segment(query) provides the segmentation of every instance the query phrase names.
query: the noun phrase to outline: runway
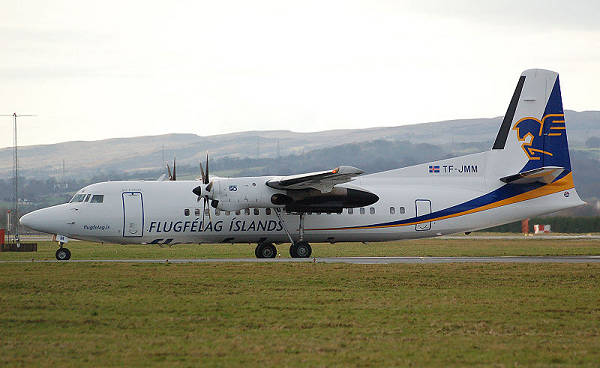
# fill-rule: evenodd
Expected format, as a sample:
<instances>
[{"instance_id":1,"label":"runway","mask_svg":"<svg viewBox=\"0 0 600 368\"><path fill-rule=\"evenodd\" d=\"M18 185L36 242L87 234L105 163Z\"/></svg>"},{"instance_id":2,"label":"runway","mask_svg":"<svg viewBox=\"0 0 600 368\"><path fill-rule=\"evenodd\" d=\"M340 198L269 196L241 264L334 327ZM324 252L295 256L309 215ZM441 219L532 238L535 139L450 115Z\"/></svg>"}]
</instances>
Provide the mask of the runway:
<instances>
[{"instance_id":1,"label":"runway","mask_svg":"<svg viewBox=\"0 0 600 368\"><path fill-rule=\"evenodd\" d=\"M182 259L88 259L63 261L51 260L38 260L0 261L0 264L5 263L122 263L146 263L150 264L157 263L191 264L196 263L336 263L359 264L429 264L452 263L600 263L600 256L502 256L498 257L342 257L308 258L303 259L293 258L278 258L268 259L246 258Z\"/></svg>"},{"instance_id":2,"label":"runway","mask_svg":"<svg viewBox=\"0 0 600 368\"><path fill-rule=\"evenodd\" d=\"M577 240L579 239L596 240L600 239L600 235L595 234L567 235L549 235L545 234L539 235L535 235L531 234L530 236L516 235L453 235L441 236L436 239L455 240Z\"/></svg>"},{"instance_id":3,"label":"runway","mask_svg":"<svg viewBox=\"0 0 600 368\"><path fill-rule=\"evenodd\" d=\"M437 239L453 240L576 240L581 239L600 240L600 234L597 233L591 234L530 234L530 236L524 236L521 234L504 234L478 235L478 233L473 233L469 235L464 235L460 234L439 236ZM52 236L47 234L28 234L20 236L22 241L52 241ZM80 242L76 239L68 239L72 242ZM11 238L7 238L7 241L11 241Z\"/></svg>"}]
</instances>

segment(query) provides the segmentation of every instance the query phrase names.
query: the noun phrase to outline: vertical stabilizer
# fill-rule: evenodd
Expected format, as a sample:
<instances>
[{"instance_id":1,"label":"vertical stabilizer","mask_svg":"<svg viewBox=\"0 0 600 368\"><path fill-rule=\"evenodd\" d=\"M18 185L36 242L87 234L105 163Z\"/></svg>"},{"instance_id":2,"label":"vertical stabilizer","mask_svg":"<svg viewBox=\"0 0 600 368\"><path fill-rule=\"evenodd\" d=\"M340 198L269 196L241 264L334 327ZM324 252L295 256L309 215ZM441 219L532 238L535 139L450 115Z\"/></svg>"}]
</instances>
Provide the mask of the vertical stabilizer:
<instances>
[{"instance_id":1,"label":"vertical stabilizer","mask_svg":"<svg viewBox=\"0 0 600 368\"><path fill-rule=\"evenodd\" d=\"M537 69L531 69L523 72L520 77L499 132L493 146L496 165L504 166L501 174L516 174L546 167L559 167L564 169L561 177L571 172L571 166L569 156L565 121L558 74L552 71Z\"/></svg>"}]
</instances>

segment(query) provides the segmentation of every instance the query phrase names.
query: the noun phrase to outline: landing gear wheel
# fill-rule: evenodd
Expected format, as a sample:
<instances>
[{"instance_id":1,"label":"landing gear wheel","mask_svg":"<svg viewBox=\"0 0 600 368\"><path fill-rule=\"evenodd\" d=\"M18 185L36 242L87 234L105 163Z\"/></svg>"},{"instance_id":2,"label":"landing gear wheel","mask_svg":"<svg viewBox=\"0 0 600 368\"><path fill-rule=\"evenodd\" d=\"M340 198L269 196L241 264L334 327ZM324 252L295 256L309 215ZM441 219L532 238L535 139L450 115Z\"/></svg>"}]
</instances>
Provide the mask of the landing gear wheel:
<instances>
[{"instance_id":1,"label":"landing gear wheel","mask_svg":"<svg viewBox=\"0 0 600 368\"><path fill-rule=\"evenodd\" d=\"M289 253L290 251L290 256L293 258L298 258L296 247L296 244L294 243L293 242L290 246Z\"/></svg>"},{"instance_id":2,"label":"landing gear wheel","mask_svg":"<svg viewBox=\"0 0 600 368\"><path fill-rule=\"evenodd\" d=\"M61 261L64 260L69 260L71 256L71 251L70 253L69 249L61 247L55 252L56 259Z\"/></svg>"},{"instance_id":3,"label":"landing gear wheel","mask_svg":"<svg viewBox=\"0 0 600 368\"><path fill-rule=\"evenodd\" d=\"M261 251L261 245L260 243L256 246L255 250L255 254L256 258L262 258L259 252L260 249Z\"/></svg>"},{"instance_id":4,"label":"landing gear wheel","mask_svg":"<svg viewBox=\"0 0 600 368\"><path fill-rule=\"evenodd\" d=\"M255 250L255 254L257 258L275 258L277 254L277 250L275 246L271 243L259 243L256 248Z\"/></svg>"},{"instance_id":5,"label":"landing gear wheel","mask_svg":"<svg viewBox=\"0 0 600 368\"><path fill-rule=\"evenodd\" d=\"M298 258L307 258L311 256L312 250L312 249L309 243L305 241L300 241L296 246L296 253Z\"/></svg>"},{"instance_id":6,"label":"landing gear wheel","mask_svg":"<svg viewBox=\"0 0 600 368\"><path fill-rule=\"evenodd\" d=\"M305 241L301 241L296 243L295 243L290 246L290 256L293 258L307 258L311 256L312 250L312 249L309 243Z\"/></svg>"}]
</instances>

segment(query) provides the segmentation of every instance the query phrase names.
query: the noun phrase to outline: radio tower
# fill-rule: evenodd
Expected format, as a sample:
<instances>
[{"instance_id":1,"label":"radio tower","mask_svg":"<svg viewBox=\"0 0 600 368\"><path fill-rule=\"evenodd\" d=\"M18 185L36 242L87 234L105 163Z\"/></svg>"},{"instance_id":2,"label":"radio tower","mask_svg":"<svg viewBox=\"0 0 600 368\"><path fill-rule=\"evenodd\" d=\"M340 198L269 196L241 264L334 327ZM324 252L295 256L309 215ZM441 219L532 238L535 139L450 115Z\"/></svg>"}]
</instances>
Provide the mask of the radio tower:
<instances>
[{"instance_id":1,"label":"radio tower","mask_svg":"<svg viewBox=\"0 0 600 368\"><path fill-rule=\"evenodd\" d=\"M13 232L14 236L14 240L18 245L20 242L19 226L18 205L18 152L17 129L17 117L36 116L34 115L13 113L12 115L0 115L1 116L9 116L13 117L14 123L14 150L13 155L14 177L14 207L13 220L15 231Z\"/></svg>"}]
</instances>

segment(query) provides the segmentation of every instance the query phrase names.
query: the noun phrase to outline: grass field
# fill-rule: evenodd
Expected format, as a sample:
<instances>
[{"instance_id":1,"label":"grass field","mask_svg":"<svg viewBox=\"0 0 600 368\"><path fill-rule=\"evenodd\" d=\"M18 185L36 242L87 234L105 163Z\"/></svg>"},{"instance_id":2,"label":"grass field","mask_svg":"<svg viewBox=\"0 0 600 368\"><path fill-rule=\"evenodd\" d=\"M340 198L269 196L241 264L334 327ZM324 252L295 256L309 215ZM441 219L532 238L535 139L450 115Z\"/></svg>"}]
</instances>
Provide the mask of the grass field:
<instances>
[{"instance_id":1,"label":"grass field","mask_svg":"<svg viewBox=\"0 0 600 368\"><path fill-rule=\"evenodd\" d=\"M363 256L492 256L515 255L600 255L600 240L576 239L570 240L548 239L507 240L503 239L489 240L482 240L466 237L462 239L428 239L379 243L368 243L312 244L313 257ZM162 248L156 245L128 245L104 244L74 241L65 245L72 251L72 259L141 259L213 258L254 257L255 244L205 244L201 245L183 244ZM38 242L38 252L26 253L10 252L0 253L0 260L50 260L55 259L56 242ZM289 257L289 244L278 245L278 251L281 257Z\"/></svg>"},{"instance_id":2,"label":"grass field","mask_svg":"<svg viewBox=\"0 0 600 368\"><path fill-rule=\"evenodd\" d=\"M82 264L58 263L0 264L0 366L318 366L585 366L596 367L600 361L600 264L423 264L361 265L312 263L292 264ZM314 245L315 256L356 255L407 255L600 254L600 241L581 240L557 241L518 240L488 241L435 239L385 244ZM163 249L146 246L95 245L83 242L68 243L74 258L139 258L246 257L253 254L253 246L178 246ZM38 253L0 253L0 259L54 258L55 245L42 245ZM287 257L287 246L279 250Z\"/></svg>"}]
</instances>

